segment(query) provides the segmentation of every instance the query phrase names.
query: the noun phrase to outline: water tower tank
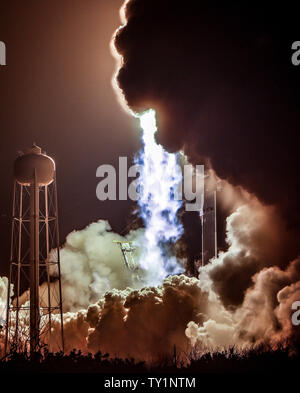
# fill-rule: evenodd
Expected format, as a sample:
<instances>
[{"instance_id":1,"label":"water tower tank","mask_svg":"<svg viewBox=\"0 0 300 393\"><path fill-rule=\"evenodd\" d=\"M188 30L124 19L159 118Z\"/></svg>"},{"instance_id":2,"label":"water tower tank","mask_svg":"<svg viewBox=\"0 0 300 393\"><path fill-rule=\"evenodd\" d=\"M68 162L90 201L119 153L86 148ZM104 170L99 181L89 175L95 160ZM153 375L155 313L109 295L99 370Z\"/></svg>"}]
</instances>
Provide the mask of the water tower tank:
<instances>
[{"instance_id":1,"label":"water tower tank","mask_svg":"<svg viewBox=\"0 0 300 393\"><path fill-rule=\"evenodd\" d=\"M54 179L55 167L55 163L52 158L42 153L41 148L35 145L33 145L30 149L26 150L23 155L19 156L15 161L14 166L14 176L17 182L20 184L27 186L34 183L35 177L36 173L36 181L37 185L42 186L49 185Z\"/></svg>"}]
</instances>

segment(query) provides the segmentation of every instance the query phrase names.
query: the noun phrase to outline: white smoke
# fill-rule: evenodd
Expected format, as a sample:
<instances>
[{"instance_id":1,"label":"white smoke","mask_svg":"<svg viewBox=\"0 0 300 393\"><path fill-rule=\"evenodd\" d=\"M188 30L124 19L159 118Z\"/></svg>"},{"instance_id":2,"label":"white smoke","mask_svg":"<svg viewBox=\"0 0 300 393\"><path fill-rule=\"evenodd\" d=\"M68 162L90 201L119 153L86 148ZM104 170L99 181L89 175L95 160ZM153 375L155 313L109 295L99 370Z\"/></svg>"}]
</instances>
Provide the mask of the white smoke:
<instances>
[{"instance_id":1,"label":"white smoke","mask_svg":"<svg viewBox=\"0 0 300 393\"><path fill-rule=\"evenodd\" d=\"M291 323L291 304L299 295L299 260L290 262L289 257L290 250L294 249L296 239L286 228L276 209L271 206L266 206L259 202L252 194L243 193L226 183L226 191L233 196L234 210L227 220L226 232L227 236L228 251L222 252L207 265L199 269L199 285L201 289L209 294L208 311L208 320L201 324L197 324L192 320L185 331L192 344L205 344L213 348L220 346L236 345L240 348L252 344L266 343L274 345L287 338L291 338L296 333Z\"/></svg>"},{"instance_id":2,"label":"white smoke","mask_svg":"<svg viewBox=\"0 0 300 393\"><path fill-rule=\"evenodd\" d=\"M6 317L6 309L7 295L8 279L5 277L0 277L0 325L3 326L4 326Z\"/></svg>"},{"instance_id":3,"label":"white smoke","mask_svg":"<svg viewBox=\"0 0 300 393\"><path fill-rule=\"evenodd\" d=\"M283 251L274 252L274 242L281 230L282 223L275 210L258 202L256 198L249 196L248 200L241 201L227 220L228 251L222 253L208 265L200 270L199 279L188 277L184 275L168 277L157 287L132 288L134 283L125 268L119 248L112 240L123 238L112 232L108 224L102 220L84 229L70 234L61 252L63 291L65 305L64 322L66 352L76 348L86 352L95 352L99 350L121 357L133 356L137 359L155 360L171 354L175 345L179 353L188 353L193 346L201 346L213 350L231 345L241 349L254 343L258 344L262 342L274 345L283 339L297 337L296 329L291 322L291 304L300 297L300 288L299 259L291 263L286 262L286 267L272 266L272 261L282 265ZM52 345L59 341L59 316L55 315L52 325ZM0 304L5 308L7 280L3 278L0 282ZM143 231L132 231L130 237L138 239L143 237ZM249 282L244 291L242 284Z\"/></svg>"},{"instance_id":4,"label":"white smoke","mask_svg":"<svg viewBox=\"0 0 300 393\"><path fill-rule=\"evenodd\" d=\"M171 354L175 344L178 352L188 353L194 345L213 350L233 346L240 350L255 343L270 343L274 345L283 339L294 335L295 331L290 320L291 303L299 296L299 262L295 261L290 264L286 261L286 269L272 266L273 261L281 265L284 258L283 245L274 252L274 244L282 230L282 223L274 208L264 206L254 197L245 193L239 204L234 201L235 208L227 220L227 232L228 250L222 253L208 265L200 269L199 279L188 277L184 275L167 277L160 286L135 289L111 289L86 309L65 318L65 323L70 333L70 342L66 336L67 350L72 349L75 344L74 336L78 339L77 347L87 352L107 351L113 356L133 356L137 359L158 359ZM289 239L285 236L285 241L289 244Z\"/></svg>"},{"instance_id":5,"label":"white smoke","mask_svg":"<svg viewBox=\"0 0 300 393\"><path fill-rule=\"evenodd\" d=\"M60 251L61 273L63 292L63 302L65 311L76 311L83 308L87 308L91 304L97 301L105 292L114 288L123 290L127 287L138 288L141 284L133 279L131 272L126 268L120 248L114 241L134 240L139 244L142 232L142 230L138 230L130 232L127 238L123 237L112 231L108 221L99 220L98 222L92 223L82 230L72 232L67 236L65 244ZM52 270L52 275L56 275L56 271ZM139 256L137 251L135 258Z\"/></svg>"}]
</instances>

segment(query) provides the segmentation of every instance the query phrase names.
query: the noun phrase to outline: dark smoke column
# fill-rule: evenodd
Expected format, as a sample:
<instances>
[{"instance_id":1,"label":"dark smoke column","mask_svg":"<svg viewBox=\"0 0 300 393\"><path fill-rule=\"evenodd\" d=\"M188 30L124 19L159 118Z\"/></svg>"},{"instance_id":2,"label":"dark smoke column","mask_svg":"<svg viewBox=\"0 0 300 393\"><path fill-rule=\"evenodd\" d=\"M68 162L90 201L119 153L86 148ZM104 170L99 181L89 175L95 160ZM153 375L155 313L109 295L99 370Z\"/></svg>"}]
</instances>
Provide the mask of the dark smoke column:
<instances>
[{"instance_id":1,"label":"dark smoke column","mask_svg":"<svg viewBox=\"0 0 300 393\"><path fill-rule=\"evenodd\" d=\"M213 168L218 176L253 193L264 203L276 205L285 217L290 227L300 232L300 215L295 213L298 209L300 193L298 138L300 117L300 69L291 62L292 51L291 46L298 34L298 15L288 4L274 3L270 8L268 3L259 1L245 2L212 2L199 0L189 1L187 6L182 2L171 0L129 0L125 8L126 24L117 31L114 42L116 49L122 58L117 78L118 84L130 109L136 113L152 108L156 111L158 127L157 139L169 152L183 150L191 163L208 165Z\"/></svg>"},{"instance_id":2,"label":"dark smoke column","mask_svg":"<svg viewBox=\"0 0 300 393\"><path fill-rule=\"evenodd\" d=\"M47 342L51 344L51 318L53 312L60 312L61 322L61 349L63 349L63 333L62 300L60 277L60 268L57 211L56 183L55 178L55 164L52 158L43 153L38 146L34 145L16 159L14 167L14 187L11 250L10 272L7 302L6 337L5 349L13 343L20 350L27 350L28 326L24 326L28 318L28 306L20 298L23 292L29 290L29 318L30 323L29 331L30 353L35 352L39 347L41 334L47 335ZM43 282L47 282L47 300L42 299L39 292L40 286ZM54 268L58 277L58 294L51 280L50 275ZM50 259L50 252L51 248L56 248L56 254L57 260ZM10 294L12 287L14 292L14 298L11 300ZM15 312L15 324L11 322L14 316L11 312Z\"/></svg>"}]
</instances>

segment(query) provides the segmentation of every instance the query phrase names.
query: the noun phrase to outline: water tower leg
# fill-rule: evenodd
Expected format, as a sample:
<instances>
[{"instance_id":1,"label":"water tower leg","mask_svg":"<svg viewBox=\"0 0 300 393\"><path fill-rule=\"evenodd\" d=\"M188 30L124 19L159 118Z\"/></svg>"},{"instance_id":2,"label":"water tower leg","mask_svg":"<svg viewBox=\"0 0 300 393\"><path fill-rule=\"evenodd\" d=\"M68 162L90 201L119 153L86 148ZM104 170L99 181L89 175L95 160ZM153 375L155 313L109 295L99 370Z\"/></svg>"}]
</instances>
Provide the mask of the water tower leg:
<instances>
[{"instance_id":1,"label":"water tower leg","mask_svg":"<svg viewBox=\"0 0 300 393\"><path fill-rule=\"evenodd\" d=\"M19 312L20 306L19 302L20 294L20 286L21 264L21 258L22 236L22 227L23 205L23 185L20 185L19 200L18 224L18 238L17 261L17 285L15 290L16 292L16 300L15 298L16 306L16 319L15 332L15 336L14 340L17 347L19 346Z\"/></svg>"},{"instance_id":2,"label":"water tower leg","mask_svg":"<svg viewBox=\"0 0 300 393\"><path fill-rule=\"evenodd\" d=\"M46 185L44 190L45 194L45 225L46 247L46 264L47 276L47 280L48 308L48 320L49 326L48 324L49 336L49 343L51 343L52 316L51 299L51 282L50 273L49 256L50 252L49 245L49 218L48 197L48 186Z\"/></svg>"},{"instance_id":3,"label":"water tower leg","mask_svg":"<svg viewBox=\"0 0 300 393\"><path fill-rule=\"evenodd\" d=\"M33 353L38 349L39 341L39 324L40 320L39 301L39 187L36 180L36 172L34 182L30 186L30 352Z\"/></svg>"},{"instance_id":4,"label":"water tower leg","mask_svg":"<svg viewBox=\"0 0 300 393\"><path fill-rule=\"evenodd\" d=\"M5 345L4 350L5 354L7 354L10 336L9 332L10 326L10 307L11 299L10 294L11 288L12 268L12 264L14 256L13 257L14 243L15 239L14 238L15 213L16 195L17 189L17 185L15 180L14 182L13 191L13 201L12 216L11 231L11 235L10 264L10 269L8 281L7 294L6 315L6 320L5 341Z\"/></svg>"}]
</instances>

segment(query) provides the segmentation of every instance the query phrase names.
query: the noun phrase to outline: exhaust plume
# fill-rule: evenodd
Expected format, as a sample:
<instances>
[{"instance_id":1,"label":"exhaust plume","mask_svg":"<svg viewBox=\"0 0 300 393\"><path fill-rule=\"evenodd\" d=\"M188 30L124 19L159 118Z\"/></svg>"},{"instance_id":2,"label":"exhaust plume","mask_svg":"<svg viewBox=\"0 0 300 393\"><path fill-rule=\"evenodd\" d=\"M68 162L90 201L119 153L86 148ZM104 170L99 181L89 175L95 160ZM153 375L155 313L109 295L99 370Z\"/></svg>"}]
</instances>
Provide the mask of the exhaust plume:
<instances>
[{"instance_id":1,"label":"exhaust plume","mask_svg":"<svg viewBox=\"0 0 300 393\"><path fill-rule=\"evenodd\" d=\"M174 198L179 185L182 180L182 175L177 155L168 153L155 140L155 134L157 130L155 112L150 110L139 116L142 131L143 149L135 161L141 166L141 171L139 179L139 184L141 192L138 202L140 213L145 225L144 242L140 259L140 266L146 270L152 272L151 282L148 274L148 284L156 285L161 283L164 278L169 274L175 274L183 271L175 256L172 257L161 249L163 245L174 243L179 238L183 231L182 226L177 217L177 213L182 203Z\"/></svg>"}]
</instances>

